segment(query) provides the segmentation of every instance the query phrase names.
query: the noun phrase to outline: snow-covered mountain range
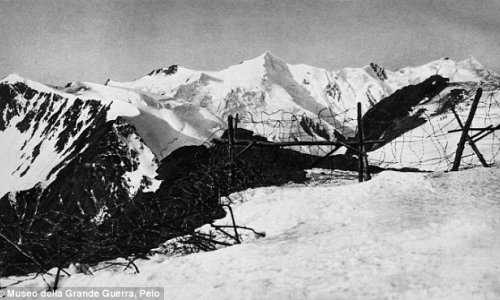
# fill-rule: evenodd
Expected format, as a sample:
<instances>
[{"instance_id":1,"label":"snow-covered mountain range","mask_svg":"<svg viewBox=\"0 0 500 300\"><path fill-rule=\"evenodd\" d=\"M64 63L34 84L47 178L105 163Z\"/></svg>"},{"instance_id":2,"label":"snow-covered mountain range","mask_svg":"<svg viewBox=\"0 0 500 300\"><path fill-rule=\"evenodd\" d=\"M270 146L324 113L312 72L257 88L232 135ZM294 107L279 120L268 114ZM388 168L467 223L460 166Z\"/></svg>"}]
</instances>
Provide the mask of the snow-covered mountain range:
<instances>
[{"instance_id":1,"label":"snow-covered mountain range","mask_svg":"<svg viewBox=\"0 0 500 300\"><path fill-rule=\"evenodd\" d=\"M480 117L477 126L500 123L500 107L495 101L500 89L500 75L486 69L473 58L457 62L447 58L437 60L422 66L405 68L397 71L387 70L373 63L361 68L347 68L335 71L304 65L292 65L267 52L258 57L220 71L207 72L190 70L176 65L156 70L136 80L129 82L107 81L105 85L86 82L73 82L63 87L49 86L14 75L9 75L0 81L0 158L3 166L0 170L0 206L9 204L33 213L42 206L51 206L32 199L50 199L54 201L74 201L75 206L83 212L96 214L112 203L133 198L138 191L154 191L159 185L155 172L159 161L181 146L204 144L223 133L228 115L240 114L240 127L249 129L273 141L335 139L339 133L347 138L355 137L356 128L356 105L360 101L365 112L402 87L418 84L435 74L449 79L449 84L432 97L414 107L414 111L425 111L428 122L406 134L418 136L437 126L445 132L458 126L448 117L450 111L439 111L443 100L455 90L463 90L460 106L466 116L466 108L478 87L482 87L485 92L478 113ZM449 157L433 148L436 143L432 138L418 140L419 150L400 144L397 139L369 155L372 163L384 166L420 167L428 155ZM498 139L493 134L491 139L480 145L489 161L495 160L498 150ZM431 159L430 168L447 168L447 160L442 160L437 164ZM450 152L455 145L452 138L448 138ZM416 153L417 159L400 153ZM300 148L305 152L312 152L307 148Z\"/></svg>"}]
</instances>

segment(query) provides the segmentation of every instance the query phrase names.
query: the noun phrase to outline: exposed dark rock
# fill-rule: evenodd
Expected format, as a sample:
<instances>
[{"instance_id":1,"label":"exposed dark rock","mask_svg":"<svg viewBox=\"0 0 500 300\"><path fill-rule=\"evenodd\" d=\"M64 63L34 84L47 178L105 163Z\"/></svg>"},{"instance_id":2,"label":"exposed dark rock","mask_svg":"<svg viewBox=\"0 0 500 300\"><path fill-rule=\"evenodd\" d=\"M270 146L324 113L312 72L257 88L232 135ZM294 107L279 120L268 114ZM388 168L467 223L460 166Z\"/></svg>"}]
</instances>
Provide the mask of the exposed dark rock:
<instances>
[{"instance_id":1,"label":"exposed dark rock","mask_svg":"<svg viewBox=\"0 0 500 300\"><path fill-rule=\"evenodd\" d=\"M0 86L0 99L3 99L0 102L0 131L4 131L10 124L11 119L15 116L19 115L21 109L21 105L15 100L15 96L19 93L16 90L15 86L1 83Z\"/></svg>"},{"instance_id":2,"label":"exposed dark rock","mask_svg":"<svg viewBox=\"0 0 500 300\"><path fill-rule=\"evenodd\" d=\"M78 131L77 123L76 123L81 112L81 109L83 105L83 101L79 99L75 99L71 106L69 106L65 113L61 117L63 121L63 131L59 134L57 144L56 142L55 148L57 152L61 152L66 145L70 137L74 136Z\"/></svg>"},{"instance_id":3,"label":"exposed dark rock","mask_svg":"<svg viewBox=\"0 0 500 300\"><path fill-rule=\"evenodd\" d=\"M172 65L167 68L163 68L154 70L147 74L148 75L150 76L155 75L162 74L167 75L171 75L176 73L178 69L178 66L176 65Z\"/></svg>"},{"instance_id":4,"label":"exposed dark rock","mask_svg":"<svg viewBox=\"0 0 500 300\"><path fill-rule=\"evenodd\" d=\"M25 114L25 116L20 122L16 124L17 129L21 132L25 132L29 129L31 125L33 120L37 114L35 111L32 110Z\"/></svg>"},{"instance_id":5,"label":"exposed dark rock","mask_svg":"<svg viewBox=\"0 0 500 300\"><path fill-rule=\"evenodd\" d=\"M325 93L331 97L335 100L340 101L341 92L337 85L333 83L329 83L325 88Z\"/></svg>"},{"instance_id":6,"label":"exposed dark rock","mask_svg":"<svg viewBox=\"0 0 500 300\"><path fill-rule=\"evenodd\" d=\"M37 158L40 153L40 148L42 144L42 142L38 143L33 149L31 163L33 163L36 158Z\"/></svg>"},{"instance_id":7,"label":"exposed dark rock","mask_svg":"<svg viewBox=\"0 0 500 300\"><path fill-rule=\"evenodd\" d=\"M370 66L375 73L379 79L384 80L388 79L384 68L379 66L379 65L374 63L370 63Z\"/></svg>"}]
</instances>

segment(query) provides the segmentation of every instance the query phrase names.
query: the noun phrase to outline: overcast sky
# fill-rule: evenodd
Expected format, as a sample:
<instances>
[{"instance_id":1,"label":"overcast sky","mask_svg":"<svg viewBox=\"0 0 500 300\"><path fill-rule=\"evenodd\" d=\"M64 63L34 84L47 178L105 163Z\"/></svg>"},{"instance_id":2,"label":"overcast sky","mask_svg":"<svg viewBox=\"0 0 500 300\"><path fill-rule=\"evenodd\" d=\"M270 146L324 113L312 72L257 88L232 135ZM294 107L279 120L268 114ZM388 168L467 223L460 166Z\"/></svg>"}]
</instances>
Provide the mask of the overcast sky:
<instances>
[{"instance_id":1,"label":"overcast sky","mask_svg":"<svg viewBox=\"0 0 500 300\"><path fill-rule=\"evenodd\" d=\"M60 84L75 80L103 82L108 78L116 80L133 80L155 69L174 64L197 70L218 70L259 55L268 50L292 64L301 63L332 69L363 66L373 61L390 69L422 64L446 56L458 60L473 56L488 68L500 72L500 0L332 0L328 1L240 0L175 1L35 0L0 0L0 77L13 73L45 83Z\"/></svg>"}]
</instances>

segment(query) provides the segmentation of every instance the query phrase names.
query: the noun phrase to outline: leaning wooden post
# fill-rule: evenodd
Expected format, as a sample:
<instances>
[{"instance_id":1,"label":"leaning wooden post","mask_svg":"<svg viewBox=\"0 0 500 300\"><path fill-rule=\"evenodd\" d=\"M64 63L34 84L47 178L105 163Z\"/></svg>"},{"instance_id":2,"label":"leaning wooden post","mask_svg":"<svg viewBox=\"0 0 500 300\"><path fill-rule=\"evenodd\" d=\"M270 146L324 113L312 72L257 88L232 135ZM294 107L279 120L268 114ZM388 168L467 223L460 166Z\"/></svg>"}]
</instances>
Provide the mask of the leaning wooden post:
<instances>
[{"instance_id":1,"label":"leaning wooden post","mask_svg":"<svg viewBox=\"0 0 500 300\"><path fill-rule=\"evenodd\" d=\"M457 149L453 165L450 171L458 171L461 161L462 156L464 149L465 143L468 137L468 132L470 128L480 99L482 95L482 90L480 87L477 91L474 99L467 119L464 125L460 140L457 146Z\"/></svg>"},{"instance_id":2,"label":"leaning wooden post","mask_svg":"<svg viewBox=\"0 0 500 300\"><path fill-rule=\"evenodd\" d=\"M364 157L363 159L364 153L363 133L362 124L362 119L361 104L362 103L358 102L357 106L357 110L358 132L358 172L359 170L358 177L358 181L363 183L364 179Z\"/></svg>"},{"instance_id":3,"label":"leaning wooden post","mask_svg":"<svg viewBox=\"0 0 500 300\"><path fill-rule=\"evenodd\" d=\"M488 165L483 156L477 147L474 140L473 141L473 137L469 136L467 133L466 138L469 144L473 150L476 154L479 160L482 164L484 167L488 167ZM461 129L463 130L464 126L453 105L451 108L451 109Z\"/></svg>"}]
</instances>

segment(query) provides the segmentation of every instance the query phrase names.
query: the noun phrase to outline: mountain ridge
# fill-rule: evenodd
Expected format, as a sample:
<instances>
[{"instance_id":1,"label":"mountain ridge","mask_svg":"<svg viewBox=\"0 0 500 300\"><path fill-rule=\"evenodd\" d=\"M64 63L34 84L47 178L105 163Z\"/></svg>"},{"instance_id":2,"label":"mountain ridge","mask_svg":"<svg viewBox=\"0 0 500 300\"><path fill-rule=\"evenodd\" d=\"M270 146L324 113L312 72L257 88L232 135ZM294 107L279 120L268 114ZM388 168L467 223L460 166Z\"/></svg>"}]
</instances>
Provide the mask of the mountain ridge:
<instances>
[{"instance_id":1,"label":"mountain ridge","mask_svg":"<svg viewBox=\"0 0 500 300\"><path fill-rule=\"evenodd\" d=\"M475 57L472 55L462 60L455 60L448 57L443 57L421 65L409 66L404 67L394 70L389 69L375 62L371 62L361 67L345 67L337 70L337 71L354 69L370 69L372 64L383 69L394 73L403 72L406 70L411 69L427 67L448 62L457 65L459 64L464 65L468 64L472 66L477 70L484 70L491 74L498 80L500 80L500 74L493 70L486 69L484 65L479 62ZM284 62L285 60L269 51L265 51L264 53L256 57L242 61L238 64L232 65L220 70L197 70L184 67L178 64L174 64L151 71L145 75L128 82L132 82L147 76L161 75L171 75L176 74L179 70L183 70L184 73L205 73L209 74L223 71L230 68L243 64L246 62L252 62L264 59L265 57L269 57L274 60L280 60ZM37 82L22 76L17 73L10 73L3 77L0 82L6 81L15 82L15 81L28 80L33 82ZM319 69L328 70L324 67L321 67L300 63L296 64L287 64L298 67L302 66ZM113 81L111 78L107 81L116 82L120 81ZM40 83L48 87L48 84Z\"/></svg>"},{"instance_id":2,"label":"mountain ridge","mask_svg":"<svg viewBox=\"0 0 500 300\"><path fill-rule=\"evenodd\" d=\"M24 160L32 164L40 152L49 153L51 147L61 148L64 141L59 142L59 146L48 146L47 142L29 143L40 124L29 125L33 118L43 122L44 118L36 117L38 106L42 103L49 108L55 109L51 101L61 98L68 103L82 102L78 105L88 105L109 106L106 113L107 122L121 117L134 127L144 144L159 161L180 146L206 143L210 138L220 136L226 125L225 120L229 114L240 114L242 121L253 122L254 128L247 128L273 141L303 139L335 139L336 132L350 138L355 135L356 103L360 101L365 112L381 100L403 87L440 73L450 79L451 84L467 84L469 88L480 85L487 89L500 86L500 76L494 72L487 70L473 57L458 62L444 58L413 68L407 67L394 72L372 63L360 68L347 68L337 71L331 71L303 64L291 65L270 52L266 52L257 57L219 71L194 71L176 65L155 70L134 81L121 83L110 80L106 85L87 82L72 82L63 87L53 87L12 74L0 79L0 85L8 88L20 83L33 90L37 99L26 100L22 93L11 97L14 102L29 105L16 122L17 129L8 129L18 136L16 140L23 141L27 146L13 144L12 151L4 157L12 157L13 166L9 172L5 171L3 182L11 182L11 173L25 174L18 179L24 182L31 167L16 163L15 153L25 148L31 152ZM1 116L4 124L8 115L16 113L4 107ZM279 129L273 128L278 120L291 123ZM28 130L32 137L19 137L19 130ZM84 126L85 115L74 126ZM303 132L321 132L322 134L307 135ZM43 181L48 172L37 180ZM65 128L66 132L78 130ZM72 122L66 120L66 128ZM53 116L55 123L59 116ZM300 122L294 122L298 116Z\"/></svg>"}]
</instances>

